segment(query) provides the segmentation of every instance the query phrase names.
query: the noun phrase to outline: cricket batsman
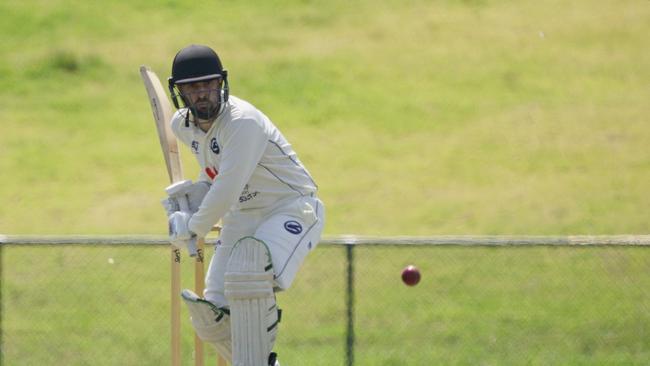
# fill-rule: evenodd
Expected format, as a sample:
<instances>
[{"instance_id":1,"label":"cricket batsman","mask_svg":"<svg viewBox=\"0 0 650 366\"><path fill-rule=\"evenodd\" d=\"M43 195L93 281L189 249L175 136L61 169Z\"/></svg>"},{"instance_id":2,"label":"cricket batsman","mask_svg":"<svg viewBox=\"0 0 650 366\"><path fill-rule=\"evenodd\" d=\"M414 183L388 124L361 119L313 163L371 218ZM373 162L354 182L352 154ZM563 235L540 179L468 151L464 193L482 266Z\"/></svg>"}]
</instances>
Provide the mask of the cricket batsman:
<instances>
[{"instance_id":1,"label":"cricket batsman","mask_svg":"<svg viewBox=\"0 0 650 366\"><path fill-rule=\"evenodd\" d=\"M169 85L172 100L177 110L171 121L172 130L179 140L188 146L200 165L200 178L184 192L189 202L189 209L182 210L176 195L163 201L169 217L171 244L182 249L187 248L191 241L206 236L218 221L222 219L222 230L209 265L204 294L197 294L185 289L181 296L189 309L193 326L201 339L211 345L234 366L278 366L276 354L272 351L280 319L280 312L276 304L275 293L289 288L306 256L319 242L324 224L325 208L317 196L317 185L287 140L267 116L248 102L229 94L228 75L215 51L206 46L191 45L180 50L174 57Z\"/></svg>"}]
</instances>

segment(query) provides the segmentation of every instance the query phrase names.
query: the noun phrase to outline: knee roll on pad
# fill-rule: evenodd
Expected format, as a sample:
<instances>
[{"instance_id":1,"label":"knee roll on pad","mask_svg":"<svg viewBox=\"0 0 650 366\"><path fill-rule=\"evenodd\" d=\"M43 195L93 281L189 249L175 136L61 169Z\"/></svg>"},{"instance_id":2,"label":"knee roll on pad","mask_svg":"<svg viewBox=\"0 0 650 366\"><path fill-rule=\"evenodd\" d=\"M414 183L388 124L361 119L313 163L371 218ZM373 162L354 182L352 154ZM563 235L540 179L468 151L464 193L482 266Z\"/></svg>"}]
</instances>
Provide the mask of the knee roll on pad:
<instances>
[{"instance_id":1,"label":"knee roll on pad","mask_svg":"<svg viewBox=\"0 0 650 366\"><path fill-rule=\"evenodd\" d=\"M227 266L225 276L225 295L230 305L232 344L232 366L256 366L267 365L277 331L277 324L279 320L279 312L277 308L273 288L273 273L270 253L265 243L253 237L245 237L238 241L233 248Z\"/></svg>"},{"instance_id":2,"label":"knee roll on pad","mask_svg":"<svg viewBox=\"0 0 650 366\"><path fill-rule=\"evenodd\" d=\"M223 358L232 359L231 328L229 315L223 310L208 301L201 298L190 290L185 289L182 293L182 297L187 306L191 316L191 321L196 333L201 340L212 345Z\"/></svg>"}]
</instances>

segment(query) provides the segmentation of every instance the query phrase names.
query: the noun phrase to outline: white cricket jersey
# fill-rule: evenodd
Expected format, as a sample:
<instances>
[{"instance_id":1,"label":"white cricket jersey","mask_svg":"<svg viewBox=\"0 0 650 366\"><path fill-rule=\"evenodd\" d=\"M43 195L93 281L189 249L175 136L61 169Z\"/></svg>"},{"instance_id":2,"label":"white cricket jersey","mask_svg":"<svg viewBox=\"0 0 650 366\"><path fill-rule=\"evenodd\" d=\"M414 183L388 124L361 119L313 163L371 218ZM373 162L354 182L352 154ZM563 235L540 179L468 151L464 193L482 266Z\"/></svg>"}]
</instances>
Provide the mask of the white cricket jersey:
<instances>
[{"instance_id":1,"label":"white cricket jersey","mask_svg":"<svg viewBox=\"0 0 650 366\"><path fill-rule=\"evenodd\" d=\"M231 95L222 112L206 133L190 121L187 127L185 121L186 109L178 110L172 118L171 127L178 139L188 146L197 159L202 171L200 179L211 181L212 186L202 202L198 211L192 217L189 223L189 229L200 237L205 236L218 221L229 211L271 207L276 203L292 196L296 197L314 195L317 190L317 186L289 143L267 116L247 102Z\"/></svg>"}]
</instances>

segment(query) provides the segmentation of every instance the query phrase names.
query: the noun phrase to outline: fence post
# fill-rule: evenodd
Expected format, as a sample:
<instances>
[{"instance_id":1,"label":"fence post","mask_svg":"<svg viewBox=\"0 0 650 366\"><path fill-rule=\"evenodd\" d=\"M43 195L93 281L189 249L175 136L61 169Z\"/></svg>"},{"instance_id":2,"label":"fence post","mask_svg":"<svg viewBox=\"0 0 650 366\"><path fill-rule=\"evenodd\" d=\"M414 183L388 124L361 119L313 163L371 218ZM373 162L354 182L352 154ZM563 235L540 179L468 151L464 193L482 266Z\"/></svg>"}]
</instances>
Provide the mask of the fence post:
<instances>
[{"instance_id":1,"label":"fence post","mask_svg":"<svg viewBox=\"0 0 650 366\"><path fill-rule=\"evenodd\" d=\"M5 348L3 343L4 323L4 310L3 291L2 287L5 279L4 274L3 251L4 245L3 241L4 237L0 234L0 365L3 365L3 356Z\"/></svg>"},{"instance_id":2,"label":"fence post","mask_svg":"<svg viewBox=\"0 0 650 366\"><path fill-rule=\"evenodd\" d=\"M347 269L346 278L347 282L346 293L347 326L346 345L346 366L352 366L354 363L354 343L355 339L354 330L354 254L353 252L354 244L345 244L346 250Z\"/></svg>"}]
</instances>

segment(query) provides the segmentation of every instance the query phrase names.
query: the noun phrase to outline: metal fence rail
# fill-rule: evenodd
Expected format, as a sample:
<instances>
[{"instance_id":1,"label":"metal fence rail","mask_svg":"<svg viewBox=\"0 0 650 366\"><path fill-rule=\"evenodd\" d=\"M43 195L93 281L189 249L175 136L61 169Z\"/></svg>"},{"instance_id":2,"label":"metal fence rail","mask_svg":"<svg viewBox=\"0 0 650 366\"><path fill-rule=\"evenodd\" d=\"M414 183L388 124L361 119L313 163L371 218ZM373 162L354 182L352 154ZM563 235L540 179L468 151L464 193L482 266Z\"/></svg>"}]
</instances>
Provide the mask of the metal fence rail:
<instances>
[{"instance_id":1,"label":"metal fence rail","mask_svg":"<svg viewBox=\"0 0 650 366\"><path fill-rule=\"evenodd\" d=\"M543 236L469 235L444 235L420 237L411 236L374 237L370 236L343 235L323 238L321 244L328 245L422 245L445 246L601 246L605 245L620 246L650 246L650 235L578 235L556 236ZM90 244L105 245L169 245L168 237L164 236L142 235L107 236L75 235L62 236L50 235L0 235L0 244L23 245L86 245Z\"/></svg>"},{"instance_id":2,"label":"metal fence rail","mask_svg":"<svg viewBox=\"0 0 650 366\"><path fill-rule=\"evenodd\" d=\"M320 249L311 254L291 290L278 296L285 313L277 345L283 364L326 365L343 364L348 365L513 364L529 363L550 364L644 364L650 356L650 235L578 236L446 236L424 237L366 237L350 235L324 238ZM163 236L44 236L0 235L0 364L45 364L60 365L167 364L169 359L167 346L167 238ZM400 283L400 270L409 263L419 266L424 280L411 288ZM185 321L183 334L184 349L191 350L191 329ZM192 352L184 351L185 364L191 364ZM184 283L191 283L189 263Z\"/></svg>"}]
</instances>

